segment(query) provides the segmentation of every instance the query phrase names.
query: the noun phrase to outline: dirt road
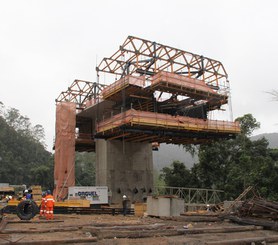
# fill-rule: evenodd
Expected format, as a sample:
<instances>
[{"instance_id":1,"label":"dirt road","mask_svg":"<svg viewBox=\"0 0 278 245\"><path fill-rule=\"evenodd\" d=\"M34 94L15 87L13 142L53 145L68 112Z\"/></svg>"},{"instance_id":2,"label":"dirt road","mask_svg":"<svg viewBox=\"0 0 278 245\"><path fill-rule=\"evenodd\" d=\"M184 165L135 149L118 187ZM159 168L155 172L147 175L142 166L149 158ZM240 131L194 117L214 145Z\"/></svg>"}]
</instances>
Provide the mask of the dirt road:
<instances>
[{"instance_id":1,"label":"dirt road","mask_svg":"<svg viewBox=\"0 0 278 245\"><path fill-rule=\"evenodd\" d=\"M36 217L29 222L21 222L16 215L7 215L0 225L0 244L65 244L69 243L74 244L130 244L134 245L138 244L186 244L190 245L197 244L251 244L252 240L256 244L265 244L261 242L278 244L278 232L274 231L263 230L262 227L250 226L240 226L236 224L225 221L205 222L191 222L183 218L175 220L171 220L147 217L124 216L118 215L114 216L110 215L56 215L54 221L48 221Z\"/></svg>"}]
</instances>

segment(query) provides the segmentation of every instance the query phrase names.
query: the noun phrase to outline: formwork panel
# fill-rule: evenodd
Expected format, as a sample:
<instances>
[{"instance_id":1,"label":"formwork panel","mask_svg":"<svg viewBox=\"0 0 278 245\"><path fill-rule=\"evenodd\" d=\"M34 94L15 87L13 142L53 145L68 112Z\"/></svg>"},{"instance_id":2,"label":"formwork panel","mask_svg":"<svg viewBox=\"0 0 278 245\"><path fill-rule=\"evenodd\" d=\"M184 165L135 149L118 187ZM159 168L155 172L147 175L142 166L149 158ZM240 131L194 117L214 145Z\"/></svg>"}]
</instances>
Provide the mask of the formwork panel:
<instances>
[{"instance_id":1,"label":"formwork panel","mask_svg":"<svg viewBox=\"0 0 278 245\"><path fill-rule=\"evenodd\" d=\"M138 77L132 76L126 76L122 78L113 83L102 90L101 95L103 99L107 99L112 100L122 99L121 96L121 91L126 88L126 96L133 93L138 93L138 91L140 92L143 88L145 84L145 77L143 76Z\"/></svg>"},{"instance_id":2,"label":"formwork panel","mask_svg":"<svg viewBox=\"0 0 278 245\"><path fill-rule=\"evenodd\" d=\"M162 71L152 77L151 82L151 86L150 86L153 90L157 90L188 96L193 98L204 99L209 99L213 98L226 99L228 95L221 95L211 88L202 80L197 79L168 72Z\"/></svg>"},{"instance_id":3,"label":"formwork panel","mask_svg":"<svg viewBox=\"0 0 278 245\"><path fill-rule=\"evenodd\" d=\"M137 125L151 127L168 129L192 131L198 131L226 133L239 133L240 131L238 122L232 122L213 120L206 120L181 116L172 116L167 114L157 113L150 112L138 111L132 109L122 113L121 113L101 122L97 126L97 133L104 133L106 131L118 128L124 125Z\"/></svg>"},{"instance_id":4,"label":"formwork panel","mask_svg":"<svg viewBox=\"0 0 278 245\"><path fill-rule=\"evenodd\" d=\"M67 195L69 186L74 186L75 184L75 136L76 114L76 104L71 102L61 102L56 105L56 129L55 150L54 161L55 159L54 172L54 182L55 188L54 193L54 197L58 200L64 199Z\"/></svg>"}]
</instances>

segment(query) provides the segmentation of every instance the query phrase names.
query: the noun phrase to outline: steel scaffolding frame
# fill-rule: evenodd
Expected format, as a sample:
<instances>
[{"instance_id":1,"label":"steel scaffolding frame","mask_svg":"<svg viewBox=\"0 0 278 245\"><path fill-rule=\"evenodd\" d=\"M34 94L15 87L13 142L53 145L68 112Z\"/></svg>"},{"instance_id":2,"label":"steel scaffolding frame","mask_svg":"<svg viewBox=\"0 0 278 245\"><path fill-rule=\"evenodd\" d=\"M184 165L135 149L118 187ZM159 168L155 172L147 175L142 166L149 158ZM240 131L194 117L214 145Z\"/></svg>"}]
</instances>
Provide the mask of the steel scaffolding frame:
<instances>
[{"instance_id":1,"label":"steel scaffolding frame","mask_svg":"<svg viewBox=\"0 0 278 245\"><path fill-rule=\"evenodd\" d=\"M188 77L199 78L204 81L209 85L215 88L219 88L220 85L227 87L228 85L228 76L222 63L216 60L196 54L147 40L132 36L128 36L124 43L120 47L118 51L108 58L104 58L96 68L96 72L104 72L122 76L135 74L142 75L153 76L159 71L165 71L188 76Z\"/></svg>"},{"instance_id":2,"label":"steel scaffolding frame","mask_svg":"<svg viewBox=\"0 0 278 245\"><path fill-rule=\"evenodd\" d=\"M80 129L80 133L78 139L81 150L91 148L95 138L101 138L109 140L123 140L129 142L151 142L181 144L199 144L222 138L226 139L232 138L240 132L239 124L232 122L216 121L208 119L208 112L217 110L228 103L229 91L228 76L221 62L213 59L158 43L132 36L128 36L119 49L109 58L104 58L96 68L97 72L97 82L92 83L87 81L75 80L67 91L61 93L55 103L64 101L76 103L77 121L76 127ZM109 85L99 84L100 72L109 73L115 76L116 80ZM127 117L134 109L137 115L131 115L129 122ZM90 135L85 138L81 135ZM119 74L121 78L117 79Z\"/></svg>"},{"instance_id":3,"label":"steel scaffolding frame","mask_svg":"<svg viewBox=\"0 0 278 245\"><path fill-rule=\"evenodd\" d=\"M84 109L86 106L85 102L93 98L94 99L98 99L102 90L108 85L101 84L94 82L85 81L81 80L74 80L74 82L69 86L67 91L61 92L57 99L55 101L56 103L63 102L73 102L77 105L77 109Z\"/></svg>"}]
</instances>

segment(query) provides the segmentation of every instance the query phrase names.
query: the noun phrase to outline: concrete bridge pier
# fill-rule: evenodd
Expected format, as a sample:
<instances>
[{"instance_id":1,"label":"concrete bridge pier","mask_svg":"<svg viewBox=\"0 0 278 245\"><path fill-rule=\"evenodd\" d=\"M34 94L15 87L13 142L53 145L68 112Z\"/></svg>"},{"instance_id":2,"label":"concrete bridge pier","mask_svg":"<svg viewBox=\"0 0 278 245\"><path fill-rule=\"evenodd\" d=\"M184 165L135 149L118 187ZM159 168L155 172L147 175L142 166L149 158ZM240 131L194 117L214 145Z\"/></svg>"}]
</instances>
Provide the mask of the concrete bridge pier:
<instances>
[{"instance_id":1,"label":"concrete bridge pier","mask_svg":"<svg viewBox=\"0 0 278 245\"><path fill-rule=\"evenodd\" d=\"M96 139L96 186L108 186L111 196L111 203L121 203L123 195L126 195L131 202L142 202L147 199L148 195L152 194L153 188L153 171L152 148L151 144L149 143L127 142L115 140L106 141L102 139Z\"/></svg>"}]
</instances>

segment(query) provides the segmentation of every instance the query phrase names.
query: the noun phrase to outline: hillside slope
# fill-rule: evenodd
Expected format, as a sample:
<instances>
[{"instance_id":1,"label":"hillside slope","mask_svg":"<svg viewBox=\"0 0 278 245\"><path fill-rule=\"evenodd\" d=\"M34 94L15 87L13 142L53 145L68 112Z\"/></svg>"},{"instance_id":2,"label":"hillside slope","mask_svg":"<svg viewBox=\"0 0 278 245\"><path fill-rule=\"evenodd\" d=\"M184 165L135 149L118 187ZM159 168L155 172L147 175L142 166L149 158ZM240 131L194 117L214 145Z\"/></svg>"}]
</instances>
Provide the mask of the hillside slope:
<instances>
[{"instance_id":1,"label":"hillside slope","mask_svg":"<svg viewBox=\"0 0 278 245\"><path fill-rule=\"evenodd\" d=\"M52 157L51 153L45 150L44 146L38 142L33 138L25 132L24 133L18 132L12 127L8 125L4 118L0 116L0 162L1 166L0 171L0 182L4 183L17 184L24 184L29 185L40 184L49 187L50 183L53 182L52 174L53 170Z\"/></svg>"},{"instance_id":2,"label":"hillside slope","mask_svg":"<svg viewBox=\"0 0 278 245\"><path fill-rule=\"evenodd\" d=\"M261 134L254 136L251 137L251 140L257 140L263 137L264 137L268 140L269 144L269 148L278 148L278 133L263 133L265 134Z\"/></svg>"}]
</instances>

